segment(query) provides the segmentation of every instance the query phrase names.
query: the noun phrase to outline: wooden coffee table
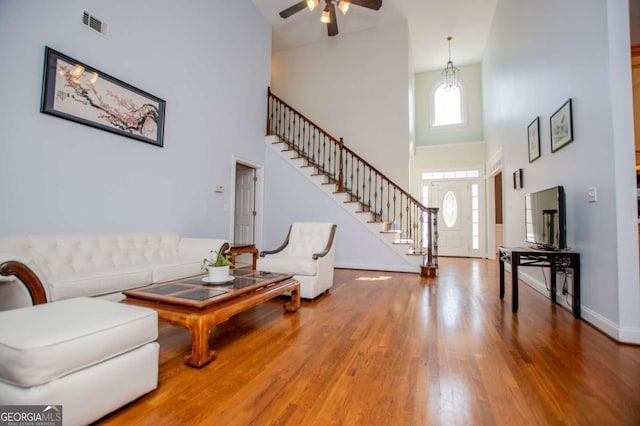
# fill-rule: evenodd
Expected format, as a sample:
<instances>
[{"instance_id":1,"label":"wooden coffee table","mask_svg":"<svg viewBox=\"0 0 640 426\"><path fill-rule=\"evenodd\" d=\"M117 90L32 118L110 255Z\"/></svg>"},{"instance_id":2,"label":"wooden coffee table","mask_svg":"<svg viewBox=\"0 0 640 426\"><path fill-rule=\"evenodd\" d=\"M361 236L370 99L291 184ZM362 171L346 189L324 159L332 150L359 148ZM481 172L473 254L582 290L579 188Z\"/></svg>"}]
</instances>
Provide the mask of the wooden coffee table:
<instances>
[{"instance_id":1,"label":"wooden coffee table","mask_svg":"<svg viewBox=\"0 0 640 426\"><path fill-rule=\"evenodd\" d=\"M209 333L212 327L227 320L232 316L291 290L291 301L283 305L285 312L296 312L300 306L300 284L289 274L273 273L242 269L231 270L232 280L224 283L212 284L205 282L206 276L199 276L147 286L124 292L126 298L123 303L152 308L158 312L158 317L172 324L188 329L191 333L192 343L191 353L186 356L185 364L194 367L202 367L216 358L217 352L209 349Z\"/></svg>"}]
</instances>

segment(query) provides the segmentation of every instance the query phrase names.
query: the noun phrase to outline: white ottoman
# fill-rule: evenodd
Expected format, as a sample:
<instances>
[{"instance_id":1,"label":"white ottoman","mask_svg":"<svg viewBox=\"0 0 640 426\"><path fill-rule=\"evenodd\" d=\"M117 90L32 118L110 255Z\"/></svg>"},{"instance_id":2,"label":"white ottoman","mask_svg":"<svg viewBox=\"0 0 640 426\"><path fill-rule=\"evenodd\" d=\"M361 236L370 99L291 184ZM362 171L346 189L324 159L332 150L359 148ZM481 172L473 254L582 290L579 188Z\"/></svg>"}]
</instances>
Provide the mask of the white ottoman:
<instances>
[{"instance_id":1,"label":"white ottoman","mask_svg":"<svg viewBox=\"0 0 640 426\"><path fill-rule=\"evenodd\" d=\"M157 314L154 310L92 298L75 298L57 302L0 312L0 405L62 405L64 425L88 424L157 387L158 373Z\"/></svg>"}]
</instances>

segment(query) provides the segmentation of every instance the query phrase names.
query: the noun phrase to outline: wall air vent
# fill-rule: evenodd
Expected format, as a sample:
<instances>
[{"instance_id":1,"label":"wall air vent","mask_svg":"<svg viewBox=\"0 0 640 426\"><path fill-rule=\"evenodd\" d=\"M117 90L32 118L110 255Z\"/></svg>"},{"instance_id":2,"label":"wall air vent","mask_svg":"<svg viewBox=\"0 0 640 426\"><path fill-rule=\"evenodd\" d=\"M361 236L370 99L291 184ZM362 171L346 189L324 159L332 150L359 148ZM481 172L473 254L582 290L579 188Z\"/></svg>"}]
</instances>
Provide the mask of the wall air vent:
<instances>
[{"instance_id":1,"label":"wall air vent","mask_svg":"<svg viewBox=\"0 0 640 426\"><path fill-rule=\"evenodd\" d=\"M88 27L98 32L107 38L108 35L108 24L94 16L85 11L84 10L82 19L82 23Z\"/></svg>"}]
</instances>

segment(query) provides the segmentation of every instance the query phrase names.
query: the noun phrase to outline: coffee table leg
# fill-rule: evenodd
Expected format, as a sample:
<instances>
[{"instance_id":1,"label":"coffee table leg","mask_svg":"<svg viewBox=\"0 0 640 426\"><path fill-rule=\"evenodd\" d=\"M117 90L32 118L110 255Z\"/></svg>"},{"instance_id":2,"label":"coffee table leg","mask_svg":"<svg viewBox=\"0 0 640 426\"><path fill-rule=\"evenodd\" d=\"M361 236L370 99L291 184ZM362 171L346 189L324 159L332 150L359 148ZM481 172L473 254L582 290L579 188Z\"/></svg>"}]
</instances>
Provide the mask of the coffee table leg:
<instances>
[{"instance_id":1,"label":"coffee table leg","mask_svg":"<svg viewBox=\"0 0 640 426\"><path fill-rule=\"evenodd\" d=\"M287 312L295 312L299 309L300 305L300 285L301 284L297 283L294 288L291 292L291 298L290 302L286 303L284 306L284 310Z\"/></svg>"},{"instance_id":2,"label":"coffee table leg","mask_svg":"<svg viewBox=\"0 0 640 426\"><path fill-rule=\"evenodd\" d=\"M185 357L185 364L190 366L199 368L204 366L215 359L217 356L217 352L209 349L209 334L210 328L201 318L192 323L188 328L191 334L192 342L191 354L190 354Z\"/></svg>"}]
</instances>

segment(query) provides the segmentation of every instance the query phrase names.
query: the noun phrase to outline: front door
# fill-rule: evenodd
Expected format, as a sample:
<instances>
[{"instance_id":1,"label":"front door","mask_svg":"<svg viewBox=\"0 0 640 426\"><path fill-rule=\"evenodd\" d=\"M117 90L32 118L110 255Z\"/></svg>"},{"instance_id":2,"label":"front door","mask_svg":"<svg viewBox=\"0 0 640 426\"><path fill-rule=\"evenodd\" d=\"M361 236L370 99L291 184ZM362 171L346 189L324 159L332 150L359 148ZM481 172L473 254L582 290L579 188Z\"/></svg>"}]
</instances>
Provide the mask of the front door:
<instances>
[{"instance_id":1,"label":"front door","mask_svg":"<svg viewBox=\"0 0 640 426\"><path fill-rule=\"evenodd\" d=\"M472 237L471 226L471 192L469 183L465 180L452 180L448 181L436 181L431 183L431 198L440 209L438 213L438 254L442 256L471 256Z\"/></svg>"}]
</instances>

